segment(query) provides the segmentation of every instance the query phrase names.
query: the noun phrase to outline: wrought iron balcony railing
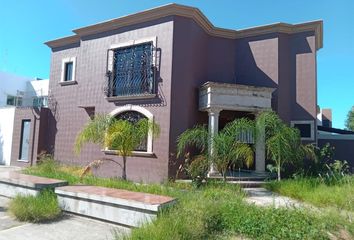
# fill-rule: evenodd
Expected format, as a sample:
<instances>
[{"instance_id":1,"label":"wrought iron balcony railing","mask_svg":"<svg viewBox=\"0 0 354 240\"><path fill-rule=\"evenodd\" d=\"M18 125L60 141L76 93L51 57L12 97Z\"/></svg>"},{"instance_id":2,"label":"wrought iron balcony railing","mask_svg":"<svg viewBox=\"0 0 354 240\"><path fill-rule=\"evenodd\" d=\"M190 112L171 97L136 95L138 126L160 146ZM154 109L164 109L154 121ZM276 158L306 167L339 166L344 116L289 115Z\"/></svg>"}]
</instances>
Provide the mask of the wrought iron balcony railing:
<instances>
[{"instance_id":1,"label":"wrought iron balcony railing","mask_svg":"<svg viewBox=\"0 0 354 240\"><path fill-rule=\"evenodd\" d=\"M155 71L153 61L153 50L152 43L145 43L142 44L113 50L112 70L107 72L107 84L105 88L105 93L107 97L134 96L150 95L155 93Z\"/></svg>"}]
</instances>

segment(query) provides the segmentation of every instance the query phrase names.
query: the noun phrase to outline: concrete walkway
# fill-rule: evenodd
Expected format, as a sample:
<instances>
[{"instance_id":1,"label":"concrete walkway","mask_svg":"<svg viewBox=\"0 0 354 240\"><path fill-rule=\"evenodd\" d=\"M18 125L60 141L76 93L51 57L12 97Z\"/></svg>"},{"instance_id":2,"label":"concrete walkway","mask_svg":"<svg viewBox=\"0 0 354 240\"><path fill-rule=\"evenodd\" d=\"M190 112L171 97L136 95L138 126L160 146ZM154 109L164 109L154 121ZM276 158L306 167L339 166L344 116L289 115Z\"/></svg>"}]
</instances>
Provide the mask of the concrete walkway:
<instances>
[{"instance_id":1,"label":"concrete walkway","mask_svg":"<svg viewBox=\"0 0 354 240\"><path fill-rule=\"evenodd\" d=\"M120 234L129 233L129 229L115 225L78 216L65 214L62 219L54 222L42 224L35 224L17 221L6 212L6 208L10 200L7 198L0 196L0 240L24 240L22 239L31 240L75 240L107 240L114 239L115 234Z\"/></svg>"},{"instance_id":2,"label":"concrete walkway","mask_svg":"<svg viewBox=\"0 0 354 240\"><path fill-rule=\"evenodd\" d=\"M8 166L0 165L0 174L1 172L16 171L20 171L21 169L20 167L10 166Z\"/></svg>"},{"instance_id":3,"label":"concrete walkway","mask_svg":"<svg viewBox=\"0 0 354 240\"><path fill-rule=\"evenodd\" d=\"M303 203L287 197L281 196L268 190L264 188L244 188L243 190L246 192L247 196L246 200L248 203L252 203L258 206L270 206L278 208L279 207L295 208L304 207Z\"/></svg>"}]
</instances>

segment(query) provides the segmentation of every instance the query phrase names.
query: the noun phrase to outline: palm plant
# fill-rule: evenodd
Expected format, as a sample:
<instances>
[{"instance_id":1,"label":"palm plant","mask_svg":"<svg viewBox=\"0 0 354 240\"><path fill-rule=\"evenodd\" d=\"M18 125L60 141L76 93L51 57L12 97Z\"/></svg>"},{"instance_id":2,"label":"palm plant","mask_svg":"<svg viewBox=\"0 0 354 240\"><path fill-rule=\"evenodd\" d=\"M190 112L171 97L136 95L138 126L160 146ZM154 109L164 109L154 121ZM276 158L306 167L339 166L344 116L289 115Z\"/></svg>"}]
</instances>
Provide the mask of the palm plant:
<instances>
[{"instance_id":1,"label":"palm plant","mask_svg":"<svg viewBox=\"0 0 354 240\"><path fill-rule=\"evenodd\" d=\"M301 137L298 129L289 127L280 119L276 113L272 112L265 112L260 114L256 120L256 130L258 137L263 137L261 136L262 130L264 133L267 157L275 163L276 167L278 180L281 180L281 169L285 163L291 163L293 164L300 161L304 159L304 157L313 158L314 156L313 147L310 145L302 145L301 141Z\"/></svg>"},{"instance_id":2,"label":"palm plant","mask_svg":"<svg viewBox=\"0 0 354 240\"><path fill-rule=\"evenodd\" d=\"M199 150L201 154L206 155L205 159L209 160L209 162L215 164L218 171L222 174L224 181L226 180L226 171L230 165L242 165L244 162L248 167L253 163L254 159L253 149L248 145L238 140L238 137L246 131L253 131L254 128L251 120L246 119L238 119L226 125L224 129L219 132L214 136L211 139L205 126L197 126L191 129L189 129L180 135L177 141L177 156L180 156L186 149L188 147L194 146ZM207 150L209 144L213 146L213 152L211 155Z\"/></svg>"},{"instance_id":3,"label":"palm plant","mask_svg":"<svg viewBox=\"0 0 354 240\"><path fill-rule=\"evenodd\" d=\"M151 134L154 139L159 135L159 126L155 123L145 119L140 120L136 123L132 123L126 120L118 120L108 115L96 115L82 130L77 136L75 144L75 149L76 153L80 153L82 146L86 143L92 143L99 144L102 148L107 149L114 150L116 154L122 156L123 160L123 165L112 159L104 159L92 163L88 166L94 166L105 161L103 160L114 162L122 168L122 177L125 181L127 179L126 170L126 161L128 156L132 155L132 152Z\"/></svg>"}]
</instances>

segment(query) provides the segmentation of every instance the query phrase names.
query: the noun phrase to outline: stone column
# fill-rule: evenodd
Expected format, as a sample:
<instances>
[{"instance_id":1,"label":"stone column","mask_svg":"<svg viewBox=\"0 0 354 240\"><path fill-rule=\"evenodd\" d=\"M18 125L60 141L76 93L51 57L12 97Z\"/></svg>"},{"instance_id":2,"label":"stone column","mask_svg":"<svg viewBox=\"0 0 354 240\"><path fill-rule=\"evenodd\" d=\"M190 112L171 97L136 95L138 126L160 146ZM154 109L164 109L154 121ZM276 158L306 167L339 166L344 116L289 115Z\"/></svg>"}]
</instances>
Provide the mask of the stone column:
<instances>
[{"instance_id":1,"label":"stone column","mask_svg":"<svg viewBox=\"0 0 354 240\"><path fill-rule=\"evenodd\" d=\"M257 132L257 136L255 144L256 151L256 155L255 170L258 172L264 172L265 170L265 130L263 129L259 129L259 132ZM259 115L259 113L257 113L256 116Z\"/></svg>"},{"instance_id":2,"label":"stone column","mask_svg":"<svg viewBox=\"0 0 354 240\"><path fill-rule=\"evenodd\" d=\"M214 150L212 138L218 133L219 121L219 116L221 109L217 108L210 108L209 110L208 108L208 113L209 119L208 124L209 138L210 136L209 143L209 148L208 150L210 155L212 155ZM218 172L214 164L212 162L210 168L208 175L208 176L218 174Z\"/></svg>"}]
</instances>

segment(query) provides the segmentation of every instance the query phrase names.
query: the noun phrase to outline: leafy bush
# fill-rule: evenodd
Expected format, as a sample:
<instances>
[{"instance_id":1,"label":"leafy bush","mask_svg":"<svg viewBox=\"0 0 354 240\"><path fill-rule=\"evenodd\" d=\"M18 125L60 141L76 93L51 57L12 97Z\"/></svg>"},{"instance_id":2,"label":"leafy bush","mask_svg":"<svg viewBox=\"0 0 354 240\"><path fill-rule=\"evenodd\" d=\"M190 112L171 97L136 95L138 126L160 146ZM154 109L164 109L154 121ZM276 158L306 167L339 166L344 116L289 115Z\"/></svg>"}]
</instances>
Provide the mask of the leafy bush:
<instances>
[{"instance_id":1,"label":"leafy bush","mask_svg":"<svg viewBox=\"0 0 354 240\"><path fill-rule=\"evenodd\" d=\"M39 222L43 222L56 219L61 215L61 210L58 204L57 199L55 193L51 190L44 190L37 196L29 196L19 195L14 198L10 203L9 210L19 221Z\"/></svg>"},{"instance_id":2,"label":"leafy bush","mask_svg":"<svg viewBox=\"0 0 354 240\"><path fill-rule=\"evenodd\" d=\"M208 180L207 179L207 175L209 167L209 162L206 156L201 154L196 156L192 158L190 158L190 154L186 154L186 158L185 163L180 166L179 171L179 172L184 171L188 177L190 177L192 181L192 184L196 187L200 187L204 181ZM177 176L178 178L178 173Z\"/></svg>"}]
</instances>

